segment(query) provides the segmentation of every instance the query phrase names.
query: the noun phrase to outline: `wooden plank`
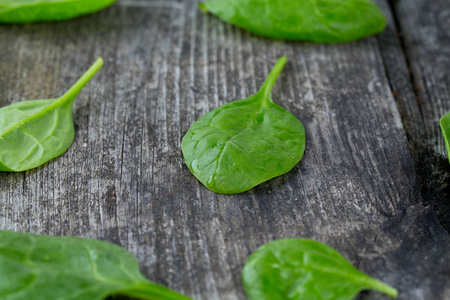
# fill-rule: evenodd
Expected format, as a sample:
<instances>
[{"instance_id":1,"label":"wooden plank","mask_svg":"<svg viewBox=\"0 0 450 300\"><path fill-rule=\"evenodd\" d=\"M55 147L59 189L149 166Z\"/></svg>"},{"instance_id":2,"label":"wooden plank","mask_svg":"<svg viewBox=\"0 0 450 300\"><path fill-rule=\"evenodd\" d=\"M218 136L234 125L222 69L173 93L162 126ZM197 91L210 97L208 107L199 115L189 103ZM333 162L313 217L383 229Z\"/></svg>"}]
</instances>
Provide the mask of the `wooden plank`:
<instances>
[{"instance_id":1,"label":"wooden plank","mask_svg":"<svg viewBox=\"0 0 450 300\"><path fill-rule=\"evenodd\" d=\"M425 47L435 47L424 42L415 44L404 37L416 30L421 31L423 26L434 27L434 30L443 30L440 25L433 22L419 23L411 20L419 16L419 10L414 16L407 13L399 13L398 6L403 4L410 8L418 4L413 1L396 1L389 4L384 2L380 3L389 19L390 25L385 32L378 36L380 47L385 63L387 75L396 100L414 160L417 179L420 185L420 190L422 197L422 204L425 208L427 218L433 218L438 220L439 224L435 221L423 220L415 225L416 230L422 230L428 224L432 225L428 229L437 228L438 233L424 246L428 251L424 249L424 253L432 253L435 258L433 263L427 262L431 268L424 272L429 274L423 277L429 288L441 291L432 295L424 294L420 288L415 289L416 299L446 299L450 297L450 282L447 275L450 271L450 254L448 250L449 208L445 189L443 184L450 173L447 160L443 157L442 146L438 153L438 149L426 131L439 129L438 116L433 119L424 116L421 107L422 103L421 84L416 82L418 78L412 69L413 65L420 68L418 64L422 63L422 57L416 53L412 55L412 50L418 48L426 54ZM413 273L408 273L408 280L417 281ZM433 74L423 74L423 79L433 78ZM429 12L430 7L423 5L423 10ZM405 29L402 25L406 22L410 23ZM435 104L427 102L427 106ZM436 280L432 279L437 274ZM445 54L443 50L440 55Z\"/></svg>"},{"instance_id":2,"label":"wooden plank","mask_svg":"<svg viewBox=\"0 0 450 300\"><path fill-rule=\"evenodd\" d=\"M450 37L448 32L450 9L450 1L414 1L394 1L390 3L394 13L390 17L391 26L379 38L389 80L393 89L414 159L416 172L422 196L422 202L428 211L434 211L438 218L440 225L448 232L450 228L450 204L448 200L450 187L447 183L450 178L450 168L439 123L440 117L450 110L449 84L450 52ZM430 287L434 286L438 289L444 287L442 294L436 294L433 298L440 299L450 298L450 281L447 275L450 271L450 254L445 250L441 255L441 264L429 269L430 279L435 274L443 274L441 280L429 280ZM431 248L431 253L437 248ZM389 10L386 3L385 10ZM423 299L428 299L424 294ZM442 236L448 235L442 232ZM448 247L447 241L444 246Z\"/></svg>"},{"instance_id":3,"label":"wooden plank","mask_svg":"<svg viewBox=\"0 0 450 300\"><path fill-rule=\"evenodd\" d=\"M262 244L275 239L289 237L311 238L332 245L360 269L400 289L399 299L443 299L450 294L446 279L449 236L439 223L434 210L423 206L404 130L386 71L381 49L385 46L375 37L348 44L328 45L272 41L257 37L199 12L196 8L197 1L137 1L127 0L97 14L62 23L0 27L0 106L27 99L52 97L62 93L100 54L105 60L105 67L82 92L75 103L76 139L67 153L37 169L17 174L0 173L0 229L56 235L70 235L108 240L123 246L137 256L146 277L199 299L246 299L241 284L240 272L247 256ZM256 92L278 57L287 54L289 62L276 85L273 95L275 102L289 110L303 122L307 133L307 146L304 158L291 172L240 195L218 195L206 189L191 175L182 158L180 148L181 138L193 122L206 112L229 101L246 97ZM377 292L365 292L360 299L382 299ZM398 43L391 51L402 51Z\"/></svg>"},{"instance_id":4,"label":"wooden plank","mask_svg":"<svg viewBox=\"0 0 450 300\"><path fill-rule=\"evenodd\" d=\"M404 49L406 53L406 65L403 55L386 50L389 43L382 43L382 48L387 61L387 68L393 87L397 92L397 101L402 108L402 115L406 130L412 147L418 178L421 185L421 191L424 198L424 205L432 207L437 212L441 223L448 232L450 228L450 202L448 201L450 193L450 170L444 140L439 123L439 119L450 110L450 33L448 29L450 25L450 2L446 0L428 1L418 0L410 1L395 1L393 5L398 25L400 30Z\"/></svg>"}]
</instances>

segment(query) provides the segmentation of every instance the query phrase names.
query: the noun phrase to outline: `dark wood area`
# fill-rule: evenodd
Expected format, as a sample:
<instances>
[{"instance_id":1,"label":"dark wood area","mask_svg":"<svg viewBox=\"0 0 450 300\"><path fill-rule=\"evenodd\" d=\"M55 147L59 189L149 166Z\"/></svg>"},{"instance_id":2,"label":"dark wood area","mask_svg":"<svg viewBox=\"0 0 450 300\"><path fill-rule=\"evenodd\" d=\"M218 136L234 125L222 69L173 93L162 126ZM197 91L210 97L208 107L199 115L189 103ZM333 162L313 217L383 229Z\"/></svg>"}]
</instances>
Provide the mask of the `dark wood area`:
<instances>
[{"instance_id":1,"label":"dark wood area","mask_svg":"<svg viewBox=\"0 0 450 300\"><path fill-rule=\"evenodd\" d=\"M66 22L0 26L0 106L28 99L52 98L61 95L101 55L106 64L79 95L74 105L75 141L65 154L36 169L22 173L0 173L0 229L55 235L68 235L106 240L120 245L137 256L144 274L150 279L198 299L245 299L240 273L247 257L262 244L280 238L294 237L315 239L334 247L362 271L399 289L399 300L450 300L450 167L438 121L450 108L450 1L446 0L377 0L389 21L388 28L381 35L346 44L322 44L274 41L255 36L198 11L195 0L175 0L155 1L124 0L99 13ZM244 98L256 92L278 57L288 56L288 62L273 91L273 101L296 115L306 128L306 152L300 163L290 172L239 195L218 195L201 185L184 163L180 147L182 137L192 123L206 112L232 100ZM378 292L362 292L358 299L390 299Z\"/></svg>"}]
</instances>

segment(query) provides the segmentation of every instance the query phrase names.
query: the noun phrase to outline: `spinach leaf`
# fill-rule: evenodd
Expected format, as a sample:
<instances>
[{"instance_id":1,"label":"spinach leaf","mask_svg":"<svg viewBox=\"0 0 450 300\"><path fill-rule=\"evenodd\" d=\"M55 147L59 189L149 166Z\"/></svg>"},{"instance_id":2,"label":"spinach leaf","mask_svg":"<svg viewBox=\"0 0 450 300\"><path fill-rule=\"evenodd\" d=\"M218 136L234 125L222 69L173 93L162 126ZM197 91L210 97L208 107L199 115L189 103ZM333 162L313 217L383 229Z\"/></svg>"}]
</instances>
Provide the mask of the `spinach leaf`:
<instances>
[{"instance_id":1,"label":"spinach leaf","mask_svg":"<svg viewBox=\"0 0 450 300\"><path fill-rule=\"evenodd\" d=\"M327 300L352 300L362 289L373 289L384 293L392 297L397 297L397 290L360 272L335 250L327 245L315 241L304 239L282 239L263 245L250 256L243 269L242 273L244 288L249 298L253 300L302 300L306 299Z\"/></svg>"},{"instance_id":2,"label":"spinach leaf","mask_svg":"<svg viewBox=\"0 0 450 300\"><path fill-rule=\"evenodd\" d=\"M301 40L319 42L344 42L356 40L383 31L386 26L386 20L378 7L369 0L212 0L198 4L204 12L211 12L223 20L248 30L256 34L270 38L292 40Z\"/></svg>"},{"instance_id":3,"label":"spinach leaf","mask_svg":"<svg viewBox=\"0 0 450 300\"><path fill-rule=\"evenodd\" d=\"M32 100L20 102L1 108L0 109L0 171L18 172L28 170L39 166L63 153L69 148L73 141L74 137L74 127L72 119L72 105L75 98L82 89L103 65L103 61L100 57L79 80L60 98L44 100Z\"/></svg>"},{"instance_id":4,"label":"spinach leaf","mask_svg":"<svg viewBox=\"0 0 450 300\"><path fill-rule=\"evenodd\" d=\"M71 300L80 299L99 300L111 295L119 295L152 300L188 300L188 298L148 280L140 273L137 261L133 255L116 245L101 241L71 237L57 237L18 233L9 231L0 231L0 300L54 300L58 299Z\"/></svg>"},{"instance_id":5,"label":"spinach leaf","mask_svg":"<svg viewBox=\"0 0 450 300\"><path fill-rule=\"evenodd\" d=\"M0 0L0 23L17 23L15 24L48 21L58 21L70 19L79 16L96 12L109 6L115 2L116 0L43 0Z\"/></svg>"},{"instance_id":6,"label":"spinach leaf","mask_svg":"<svg viewBox=\"0 0 450 300\"><path fill-rule=\"evenodd\" d=\"M286 110L273 103L270 94L276 79L286 63L286 57L282 57L277 63L259 92L246 99L226 104L208 113L193 124L182 140L182 150L187 164L192 173L208 188L218 193L229 194L243 192L265 181L290 171L300 160L303 155L305 147L305 131L299 120Z\"/></svg>"},{"instance_id":7,"label":"spinach leaf","mask_svg":"<svg viewBox=\"0 0 450 300\"><path fill-rule=\"evenodd\" d=\"M450 159L450 113L445 114L440 120L440 125L442 129L445 141L446 146L448 153L449 161Z\"/></svg>"}]
</instances>

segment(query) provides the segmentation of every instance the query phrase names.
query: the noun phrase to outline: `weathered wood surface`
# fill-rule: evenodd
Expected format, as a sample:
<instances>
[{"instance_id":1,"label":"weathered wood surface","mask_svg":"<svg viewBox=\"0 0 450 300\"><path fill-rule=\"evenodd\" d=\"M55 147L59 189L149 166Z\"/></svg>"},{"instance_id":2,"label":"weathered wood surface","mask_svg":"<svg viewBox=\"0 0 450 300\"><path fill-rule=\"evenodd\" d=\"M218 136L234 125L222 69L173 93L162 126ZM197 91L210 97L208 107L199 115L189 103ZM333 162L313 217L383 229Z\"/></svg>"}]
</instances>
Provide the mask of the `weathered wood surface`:
<instances>
[{"instance_id":1,"label":"weathered wood surface","mask_svg":"<svg viewBox=\"0 0 450 300\"><path fill-rule=\"evenodd\" d=\"M450 1L446 0L429 1L423 0L403 1L395 2L394 7L401 32L407 60L410 70L410 81L415 87L399 87L399 102L403 102L408 109L403 113L407 133L410 137L413 155L416 163L416 170L420 183L425 205L431 207L437 211L440 222L449 232L450 228L450 166L447 162L447 153L439 124L439 119L450 110ZM407 77L404 69L400 71L396 65L388 64L388 70L392 73L402 74ZM416 101L412 101L412 95L407 95L408 91L415 91Z\"/></svg>"},{"instance_id":2,"label":"weathered wood surface","mask_svg":"<svg viewBox=\"0 0 450 300\"><path fill-rule=\"evenodd\" d=\"M145 275L152 280L169 286L197 299L246 299L241 284L240 271L248 255L262 244L275 239L289 237L311 238L334 246L359 269L399 289L399 299L450 299L450 236L443 226L448 215L440 214L421 196L419 180L426 180L422 172L416 174L409 144L414 154L424 136L422 154L432 149L443 165L446 161L435 118L450 108L448 89L448 15L412 26L421 12L449 12L450 3L440 0L429 7L419 0L394 2L394 10L383 0L377 1L390 19L389 28L382 35L347 44L329 45L272 41L257 37L199 12L194 1L133 1L127 0L97 14L62 23L0 27L0 106L27 99L54 97L64 92L99 55L104 57L106 65L78 97L74 109L76 136L73 146L65 154L37 169L17 174L0 173L0 229L56 235L69 235L101 239L117 243L137 255ZM243 98L257 91L276 59L286 54L289 61L273 92L274 101L289 110L303 122L307 135L305 157L291 172L240 195L218 195L206 189L192 176L183 161L180 148L181 138L192 122L211 109L235 99ZM358 299L389 299L376 292L364 292ZM422 86L434 91L415 91L411 78L425 82ZM396 20L406 32L403 39L398 38ZM434 34L447 38L432 41L427 32ZM427 57L428 47L434 47L433 58ZM421 96L421 105L417 106L416 93ZM450 175L447 165L440 174ZM421 166L418 156L414 155L416 166ZM432 73L437 67L442 73ZM408 73L411 64L413 76Z\"/></svg>"}]
</instances>

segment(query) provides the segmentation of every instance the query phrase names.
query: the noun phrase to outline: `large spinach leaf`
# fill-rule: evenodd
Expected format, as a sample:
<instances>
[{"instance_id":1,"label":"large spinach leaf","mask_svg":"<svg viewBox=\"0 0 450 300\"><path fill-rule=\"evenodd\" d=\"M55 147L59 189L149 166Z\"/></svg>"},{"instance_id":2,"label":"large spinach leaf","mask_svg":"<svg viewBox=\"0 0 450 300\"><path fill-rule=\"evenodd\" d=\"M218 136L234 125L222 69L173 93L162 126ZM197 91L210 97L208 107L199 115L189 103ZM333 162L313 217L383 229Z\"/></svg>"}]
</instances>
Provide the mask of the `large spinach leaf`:
<instances>
[{"instance_id":1,"label":"large spinach leaf","mask_svg":"<svg viewBox=\"0 0 450 300\"><path fill-rule=\"evenodd\" d=\"M0 300L87 300L98 300L103 299L110 295L122 295L141 299L158 300L188 300L188 298L148 280L140 273L137 261L133 255L116 245L101 241L71 237L61 237L43 236L5 231L0 231Z\"/></svg>"},{"instance_id":2,"label":"large spinach leaf","mask_svg":"<svg viewBox=\"0 0 450 300\"><path fill-rule=\"evenodd\" d=\"M386 20L378 7L369 0L211 0L200 4L200 8L206 12L211 12L223 20L246 29L256 34L271 38L293 40L302 40L318 42L344 42L356 40L383 31L386 25Z\"/></svg>"},{"instance_id":3,"label":"large spinach leaf","mask_svg":"<svg viewBox=\"0 0 450 300\"><path fill-rule=\"evenodd\" d=\"M324 300L352 300L362 289L374 289L393 297L397 297L397 291L393 288L358 271L343 257L334 249L324 244L315 241L304 239L284 239L272 242L262 246L251 255L244 266L242 274L244 287L249 298L253 300L303 300L307 299Z\"/></svg>"},{"instance_id":4,"label":"large spinach leaf","mask_svg":"<svg viewBox=\"0 0 450 300\"><path fill-rule=\"evenodd\" d=\"M96 12L107 7L115 2L117 0L19 0L0 0L0 23L28 23L44 21L59 21L73 18L82 15Z\"/></svg>"},{"instance_id":5,"label":"large spinach leaf","mask_svg":"<svg viewBox=\"0 0 450 300\"><path fill-rule=\"evenodd\" d=\"M208 188L218 193L230 194L243 192L267 180L285 173L292 169L299 161L304 153L305 145L305 131L299 120L293 115L284 109L273 103L270 94L274 84L286 61L286 57L282 57L277 63L259 92L246 99L226 104L208 113L193 124L182 140L182 150L187 164L192 173Z\"/></svg>"},{"instance_id":6,"label":"large spinach leaf","mask_svg":"<svg viewBox=\"0 0 450 300\"><path fill-rule=\"evenodd\" d=\"M442 129L445 141L446 146L448 153L449 161L450 159L450 113L445 114L440 120L440 125Z\"/></svg>"},{"instance_id":7,"label":"large spinach leaf","mask_svg":"<svg viewBox=\"0 0 450 300\"><path fill-rule=\"evenodd\" d=\"M57 99L39 100L31 100L17 103L1 108L0 109L0 171L20 172L37 167L50 160L62 154L69 148L73 141L74 137L74 127L72 117L72 105L75 98L82 89L103 65L103 61L100 57L89 69L64 95Z\"/></svg>"}]
</instances>

